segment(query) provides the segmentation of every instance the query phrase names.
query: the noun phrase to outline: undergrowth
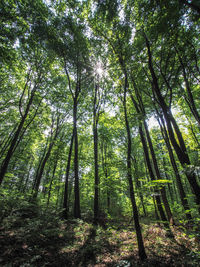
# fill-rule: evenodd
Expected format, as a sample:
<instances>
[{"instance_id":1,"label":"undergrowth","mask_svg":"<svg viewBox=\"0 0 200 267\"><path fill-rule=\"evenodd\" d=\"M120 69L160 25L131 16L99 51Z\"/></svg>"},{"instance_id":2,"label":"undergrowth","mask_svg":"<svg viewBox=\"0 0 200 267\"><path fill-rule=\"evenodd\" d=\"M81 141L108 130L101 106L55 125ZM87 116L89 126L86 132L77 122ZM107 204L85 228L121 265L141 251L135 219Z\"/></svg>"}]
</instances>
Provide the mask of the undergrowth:
<instances>
[{"instance_id":1,"label":"undergrowth","mask_svg":"<svg viewBox=\"0 0 200 267\"><path fill-rule=\"evenodd\" d=\"M17 202L4 202L4 207L1 211L0 256L0 266L22 266L93 266L99 267L108 266L114 266L118 267L123 266L198 266L200 258L199 251L199 240L195 232L182 225L172 227L172 231L174 235L174 239L167 238L165 231L161 225L154 223L149 223L146 219L142 224L144 242L148 258L145 262L140 262L138 255L137 242L133 224L129 224L130 219L113 220L107 221L106 227L95 226L88 220L87 221L71 219L67 220L61 220L62 211L57 211L52 207L47 208L36 202L32 202L22 199Z\"/></svg>"}]
</instances>

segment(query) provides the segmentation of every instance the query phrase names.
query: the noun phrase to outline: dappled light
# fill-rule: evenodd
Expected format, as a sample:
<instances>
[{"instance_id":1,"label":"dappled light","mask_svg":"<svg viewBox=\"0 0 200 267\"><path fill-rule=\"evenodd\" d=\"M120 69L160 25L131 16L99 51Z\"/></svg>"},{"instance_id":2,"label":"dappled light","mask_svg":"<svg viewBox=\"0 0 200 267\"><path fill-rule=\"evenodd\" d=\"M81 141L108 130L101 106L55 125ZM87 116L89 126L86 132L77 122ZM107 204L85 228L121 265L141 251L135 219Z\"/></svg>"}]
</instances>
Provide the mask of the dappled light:
<instances>
[{"instance_id":1,"label":"dappled light","mask_svg":"<svg viewBox=\"0 0 200 267\"><path fill-rule=\"evenodd\" d=\"M199 52L200 4L195 0L191 1L103 0L99 1L83 0L73 1L33 0L2 0L0 4L0 186L0 266L26 267L31 266L85 267L180 266L198 266L200 259L200 106L200 56Z\"/></svg>"}]
</instances>

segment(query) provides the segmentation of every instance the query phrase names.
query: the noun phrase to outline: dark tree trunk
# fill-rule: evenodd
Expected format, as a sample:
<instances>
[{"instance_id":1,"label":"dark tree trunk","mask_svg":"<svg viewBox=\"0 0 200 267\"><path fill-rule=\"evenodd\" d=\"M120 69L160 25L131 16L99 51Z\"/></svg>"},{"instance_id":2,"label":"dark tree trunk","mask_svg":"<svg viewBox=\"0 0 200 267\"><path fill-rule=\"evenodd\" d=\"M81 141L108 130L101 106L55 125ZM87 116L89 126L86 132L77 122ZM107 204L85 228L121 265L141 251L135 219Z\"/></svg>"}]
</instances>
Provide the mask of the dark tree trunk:
<instances>
[{"instance_id":1,"label":"dark tree trunk","mask_svg":"<svg viewBox=\"0 0 200 267\"><path fill-rule=\"evenodd\" d=\"M94 223L96 224L98 223L99 211L99 183L98 158L98 128L97 130L98 124L98 115L99 117L98 110L98 101L97 97L98 89L98 85L95 85L94 99L93 104L93 133L94 151L94 179L95 177L94 186Z\"/></svg>"},{"instance_id":2,"label":"dark tree trunk","mask_svg":"<svg viewBox=\"0 0 200 267\"><path fill-rule=\"evenodd\" d=\"M157 221L159 221L159 217L157 209L155 200L155 196L153 196L153 201L155 213L155 217Z\"/></svg>"},{"instance_id":3,"label":"dark tree trunk","mask_svg":"<svg viewBox=\"0 0 200 267\"><path fill-rule=\"evenodd\" d=\"M187 76L185 67L182 59L177 50L178 49L176 49L180 63L182 68L184 80L187 92L187 96L186 101L191 111L199 126L200 126L200 116L196 107L196 106L190 86Z\"/></svg>"},{"instance_id":4,"label":"dark tree trunk","mask_svg":"<svg viewBox=\"0 0 200 267\"><path fill-rule=\"evenodd\" d=\"M3 161L0 171L0 186L2 182L5 175L10 161L14 152L14 150L16 147L17 142L20 134L24 125L25 121L27 117L31 106L33 101L36 89L36 87L32 90L31 94L30 99L29 98L25 111L23 116L22 114L21 120L17 128L17 129L14 134L7 153Z\"/></svg>"},{"instance_id":5,"label":"dark tree trunk","mask_svg":"<svg viewBox=\"0 0 200 267\"><path fill-rule=\"evenodd\" d=\"M50 182L49 190L48 191L47 206L48 208L49 204L51 195L52 186L55 174L56 168L57 168L58 158L58 152L57 155L54 165L52 176Z\"/></svg>"},{"instance_id":6,"label":"dark tree trunk","mask_svg":"<svg viewBox=\"0 0 200 267\"><path fill-rule=\"evenodd\" d=\"M190 209L186 196L181 179L178 169L173 153L170 142L168 136L164 121L161 115L160 117L162 124L161 124L159 120L159 122L161 130L162 135L165 141L169 154L170 161L174 171L176 179L176 181L179 193L182 205L186 212L187 210L186 216L188 220L192 220L192 216L191 216L190 212L187 211L190 210Z\"/></svg>"},{"instance_id":7,"label":"dark tree trunk","mask_svg":"<svg viewBox=\"0 0 200 267\"><path fill-rule=\"evenodd\" d=\"M30 166L28 172L26 176L26 179L23 187L21 191L23 192L21 193L25 193L26 191L27 185L31 174L31 170L33 165L33 160L30 164Z\"/></svg>"},{"instance_id":8,"label":"dark tree trunk","mask_svg":"<svg viewBox=\"0 0 200 267\"><path fill-rule=\"evenodd\" d=\"M140 136L144 151L146 163L148 168L149 174L152 181L156 180L155 176L153 172L150 159L147 145L144 133L143 132L141 124L139 127L139 132ZM165 215L161 202L160 195L157 189L155 191L155 198L157 205L157 206L161 219L162 220L165 225L167 221L167 219Z\"/></svg>"},{"instance_id":9,"label":"dark tree trunk","mask_svg":"<svg viewBox=\"0 0 200 267\"><path fill-rule=\"evenodd\" d=\"M95 125L93 130L94 146L94 152L95 174L95 182L94 189L95 187L94 198L94 222L96 223L98 222L99 210L99 183L98 166L98 136L97 125Z\"/></svg>"},{"instance_id":10,"label":"dark tree trunk","mask_svg":"<svg viewBox=\"0 0 200 267\"><path fill-rule=\"evenodd\" d=\"M149 174L152 181L156 180L151 164L150 158L145 136L143 131L141 123L139 125L139 131L140 137L142 144L144 152L145 158L146 163L148 168ZM168 227L167 220L162 205L160 197L160 195L157 189L155 189L155 197L157 205L158 210L160 214L161 219L166 227ZM143 114L145 112L143 109L143 112L140 112L140 109L141 108L143 108L143 103L141 103L141 106L139 109L139 107L138 103L135 100L133 96L130 91L130 95L133 103L138 114L139 115ZM138 93L138 90L135 85L134 80L133 81L134 85L137 96L141 102L141 99Z\"/></svg>"},{"instance_id":11,"label":"dark tree trunk","mask_svg":"<svg viewBox=\"0 0 200 267\"><path fill-rule=\"evenodd\" d=\"M170 140L173 146L179 160L181 164L184 168L189 165L190 165L190 161L182 135L176 122L172 114L170 109L165 102L164 98L161 93L159 86L157 77L155 73L152 60L152 56L150 48L149 39L148 41L146 34L145 36L146 43L148 54L148 60L149 68L152 78L152 88L163 112L164 117L166 122ZM197 182L194 172L187 172L186 170L186 175L191 187L194 194L196 198L196 202L198 206L200 213L200 187ZM176 139L176 138L177 137L178 141L178 143ZM176 133L176 137L175 137L175 133Z\"/></svg>"},{"instance_id":12,"label":"dark tree trunk","mask_svg":"<svg viewBox=\"0 0 200 267\"><path fill-rule=\"evenodd\" d=\"M61 167L59 174L59 180L58 178L59 184L56 188L57 189L56 192L56 198L57 196L56 201L56 205L55 206L57 211L59 207L60 192L61 186L60 187L62 180L62 173L63 171ZM61 198L62 201L64 197L63 195L63 198Z\"/></svg>"},{"instance_id":13,"label":"dark tree trunk","mask_svg":"<svg viewBox=\"0 0 200 267\"><path fill-rule=\"evenodd\" d=\"M37 198L38 193L40 184L41 182L42 177L44 170L46 164L48 159L49 159L51 152L51 151L53 147L53 143L49 143L51 144L49 145L48 150L42 162L38 173L35 180L36 182L35 181L34 192L34 198Z\"/></svg>"},{"instance_id":14,"label":"dark tree trunk","mask_svg":"<svg viewBox=\"0 0 200 267\"><path fill-rule=\"evenodd\" d=\"M78 157L78 141L77 124L77 96L75 96L74 99L73 116L73 120L74 144L74 173L75 177L74 192L75 199L74 202L74 217L77 218L81 218L80 204L80 200L79 183L79 174Z\"/></svg>"},{"instance_id":15,"label":"dark tree trunk","mask_svg":"<svg viewBox=\"0 0 200 267\"><path fill-rule=\"evenodd\" d=\"M188 117L186 115L187 120L189 124L189 129L190 129L195 142L196 142L196 143L199 149L200 147L200 143L195 132L192 124Z\"/></svg>"},{"instance_id":16,"label":"dark tree trunk","mask_svg":"<svg viewBox=\"0 0 200 267\"><path fill-rule=\"evenodd\" d=\"M137 188L139 192L139 195L143 210L145 218L147 215L146 210L145 208L143 196L141 192L140 193L141 187L141 185L137 177L138 177L139 173L138 171L137 162L135 157L131 157L132 161L133 159L135 170L135 179Z\"/></svg>"},{"instance_id":17,"label":"dark tree trunk","mask_svg":"<svg viewBox=\"0 0 200 267\"><path fill-rule=\"evenodd\" d=\"M143 240L142 236L141 229L139 221L139 216L137 207L135 199L133 184L131 170L131 136L128 118L126 104L126 97L128 84L127 77L125 77L124 96L123 102L125 121L126 125L127 137L128 144L127 145L127 174L129 183L130 197L132 205L133 212L133 216L135 225L136 232L138 245L140 259L144 261L147 257L145 251Z\"/></svg>"},{"instance_id":18,"label":"dark tree trunk","mask_svg":"<svg viewBox=\"0 0 200 267\"><path fill-rule=\"evenodd\" d=\"M178 158L180 162L183 167L184 168L189 165L191 164L190 161L189 157L186 150L185 145L183 146L179 140L179 145L177 142L172 128L171 123L169 119L169 113L165 112L163 112L167 126L168 131L170 140L173 146ZM192 190L196 198L196 202L200 210L200 187L197 182L196 177L194 173L186 170L186 176L188 180ZM178 140L183 139L181 134L180 131L176 131L176 135L178 139ZM173 126L178 127L172 115L170 115L171 120L173 124Z\"/></svg>"},{"instance_id":19,"label":"dark tree trunk","mask_svg":"<svg viewBox=\"0 0 200 267\"><path fill-rule=\"evenodd\" d=\"M152 158L155 172L158 179L158 180L162 180L158 166L157 161L154 150L153 146L149 132L147 124L145 120L144 121L144 127L145 129L148 142L151 153ZM168 219L171 224L173 224L173 218L172 214L167 198L166 194L165 189L163 186L161 190L160 190L163 201L165 208L165 209Z\"/></svg>"},{"instance_id":20,"label":"dark tree trunk","mask_svg":"<svg viewBox=\"0 0 200 267\"><path fill-rule=\"evenodd\" d=\"M2 158L7 149L10 145L12 141L12 139L18 125L15 125L15 126L9 135L7 139L7 140L2 142L1 147L0 158Z\"/></svg>"},{"instance_id":21,"label":"dark tree trunk","mask_svg":"<svg viewBox=\"0 0 200 267\"><path fill-rule=\"evenodd\" d=\"M38 193L40 184L41 182L42 177L45 167L46 164L50 156L52 148L53 148L54 144L59 132L59 128L58 121L57 119L57 125L56 130L54 136L51 141L48 147L47 151L45 155L42 159L41 164L40 162L38 171L36 175L34 187L34 191L33 198L37 198ZM52 134L53 136L53 133Z\"/></svg>"},{"instance_id":22,"label":"dark tree trunk","mask_svg":"<svg viewBox=\"0 0 200 267\"><path fill-rule=\"evenodd\" d=\"M103 143L105 142L103 140L102 145L102 152L101 150L102 156L102 165L105 177L106 184L107 190L107 209L109 213L110 210L111 198L110 193L110 189L108 181L108 174L107 159L107 145Z\"/></svg>"},{"instance_id":23,"label":"dark tree trunk","mask_svg":"<svg viewBox=\"0 0 200 267\"><path fill-rule=\"evenodd\" d=\"M63 216L66 220L68 217L68 197L69 191L68 193L69 181L69 174L71 162L72 150L73 146L74 134L72 134L70 145L68 156L67 166L66 169L65 182L64 195L63 206L64 210L63 212Z\"/></svg>"},{"instance_id":24,"label":"dark tree trunk","mask_svg":"<svg viewBox=\"0 0 200 267\"><path fill-rule=\"evenodd\" d=\"M33 193L36 185L38 174L39 176L39 170L40 172L41 165L45 157L47 148L48 148L48 141L49 143L48 137L46 143L46 144L41 156L39 159L39 161L36 172L34 182L33 180L32 191L32 195ZM49 173L50 171L50 170L49 168L49 172L46 173ZM47 192L44 190L45 191L44 194Z\"/></svg>"}]
</instances>

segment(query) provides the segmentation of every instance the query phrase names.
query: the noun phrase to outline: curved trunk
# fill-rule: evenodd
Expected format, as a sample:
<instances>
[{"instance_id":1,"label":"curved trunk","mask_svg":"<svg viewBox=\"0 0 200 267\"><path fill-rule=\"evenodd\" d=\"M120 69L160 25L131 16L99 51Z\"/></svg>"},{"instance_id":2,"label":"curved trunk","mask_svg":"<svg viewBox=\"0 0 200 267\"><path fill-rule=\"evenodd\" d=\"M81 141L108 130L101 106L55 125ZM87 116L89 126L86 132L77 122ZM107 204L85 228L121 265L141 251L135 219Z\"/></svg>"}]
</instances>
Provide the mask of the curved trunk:
<instances>
[{"instance_id":1,"label":"curved trunk","mask_svg":"<svg viewBox=\"0 0 200 267\"><path fill-rule=\"evenodd\" d=\"M192 92L187 76L184 64L182 59L177 50L176 48L177 54L178 52L178 57L182 68L184 80L187 92L188 98L187 100L186 98L186 101L194 117L199 125L200 127L200 116L196 107Z\"/></svg>"},{"instance_id":2,"label":"curved trunk","mask_svg":"<svg viewBox=\"0 0 200 267\"><path fill-rule=\"evenodd\" d=\"M7 170L8 166L13 154L16 147L17 142L20 134L24 125L26 119L28 115L30 108L32 104L36 89L35 87L32 91L31 96L28 102L23 116L22 117L20 122L15 133L11 142L7 153L3 161L0 172L0 186L2 182Z\"/></svg>"},{"instance_id":3,"label":"curved trunk","mask_svg":"<svg viewBox=\"0 0 200 267\"><path fill-rule=\"evenodd\" d=\"M53 148L54 144L55 141L58 135L59 131L59 127L58 122L60 120L57 120L57 125L55 134L49 145L46 155L44 152L42 159L42 160L39 165L39 167L37 171L36 176L34 187L34 191L33 198L37 198L38 192L44 170L46 164L50 156L52 148ZM52 134L53 136L53 133ZM46 148L45 149L46 151Z\"/></svg>"},{"instance_id":4,"label":"curved trunk","mask_svg":"<svg viewBox=\"0 0 200 267\"><path fill-rule=\"evenodd\" d=\"M160 117L162 124L162 125L159 123L160 124L161 132L165 141L169 154L170 161L175 173L176 181L180 197L183 208L184 208L186 212L187 210L186 216L188 220L192 220L192 217L190 212L187 211L191 209L190 208L186 197L186 196L181 179L178 169L173 153L170 142L168 137L166 128L165 127L164 121L162 117Z\"/></svg>"},{"instance_id":5,"label":"curved trunk","mask_svg":"<svg viewBox=\"0 0 200 267\"><path fill-rule=\"evenodd\" d=\"M159 86L157 77L155 73L152 60L152 56L149 41L146 35L145 34L145 38L148 54L148 60L149 68L152 78L152 88L156 96L163 113L167 126L168 131L170 140L181 164L184 168L189 165L190 165L190 161L182 135L176 122L161 93ZM186 175L191 187L196 199L196 202L198 206L200 213L200 187L197 182L195 174L191 172L186 172ZM177 137L179 143L177 142L176 138ZM176 137L174 136L176 132Z\"/></svg>"},{"instance_id":6,"label":"curved trunk","mask_svg":"<svg viewBox=\"0 0 200 267\"><path fill-rule=\"evenodd\" d=\"M52 142L49 146L48 150L42 162L38 173L36 177L34 189L34 193L33 197L36 198L38 194L39 188L41 181L45 166L50 155L53 145L53 144Z\"/></svg>"}]
</instances>

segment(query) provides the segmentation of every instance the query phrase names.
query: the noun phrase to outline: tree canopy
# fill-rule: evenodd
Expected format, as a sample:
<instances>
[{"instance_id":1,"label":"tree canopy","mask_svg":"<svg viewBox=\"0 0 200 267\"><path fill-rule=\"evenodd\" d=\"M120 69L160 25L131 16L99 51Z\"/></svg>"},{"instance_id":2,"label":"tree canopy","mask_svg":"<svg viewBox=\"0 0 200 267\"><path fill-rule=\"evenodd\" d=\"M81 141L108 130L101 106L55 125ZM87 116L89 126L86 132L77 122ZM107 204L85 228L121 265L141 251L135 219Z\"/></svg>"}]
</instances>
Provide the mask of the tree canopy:
<instances>
[{"instance_id":1,"label":"tree canopy","mask_svg":"<svg viewBox=\"0 0 200 267\"><path fill-rule=\"evenodd\" d=\"M155 0L150 1L110 0L95 1L87 0L66 1L24 0L1 0L0 5L0 136L0 216L3 227L15 217L15 202L19 213L26 209L31 211L30 218L37 217L37 211L47 214L56 213L60 221L70 222L73 218L94 224L91 233L91 241L95 238L97 227L107 227L117 222L127 222L127 228L133 221L139 260L146 261L151 258L144 232L145 222L160 225L168 238L176 241L178 224L192 237L198 237L200 205L200 57L200 5L198 1L176 0L163 1ZM127 261L115 266L131 266ZM89 266L87 261L82 260L83 266ZM199 256L191 249L195 259ZM52 224L56 223L51 216Z\"/></svg>"}]
</instances>

